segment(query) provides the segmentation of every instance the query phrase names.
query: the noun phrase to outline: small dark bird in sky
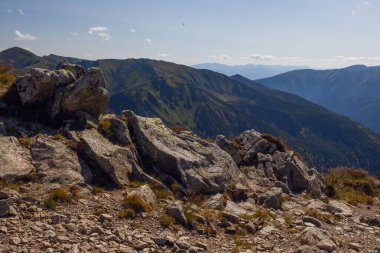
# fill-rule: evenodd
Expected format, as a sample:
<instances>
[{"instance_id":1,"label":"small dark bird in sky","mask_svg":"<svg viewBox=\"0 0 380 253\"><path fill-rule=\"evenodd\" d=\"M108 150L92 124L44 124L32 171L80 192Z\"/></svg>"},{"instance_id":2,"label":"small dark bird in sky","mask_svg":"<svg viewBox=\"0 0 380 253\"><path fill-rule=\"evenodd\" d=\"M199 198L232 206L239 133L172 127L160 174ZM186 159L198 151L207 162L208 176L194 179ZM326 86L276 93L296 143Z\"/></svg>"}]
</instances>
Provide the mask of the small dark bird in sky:
<instances>
[{"instance_id":1,"label":"small dark bird in sky","mask_svg":"<svg viewBox=\"0 0 380 253\"><path fill-rule=\"evenodd\" d=\"M185 26L185 23L182 23L183 26Z\"/></svg>"}]
</instances>

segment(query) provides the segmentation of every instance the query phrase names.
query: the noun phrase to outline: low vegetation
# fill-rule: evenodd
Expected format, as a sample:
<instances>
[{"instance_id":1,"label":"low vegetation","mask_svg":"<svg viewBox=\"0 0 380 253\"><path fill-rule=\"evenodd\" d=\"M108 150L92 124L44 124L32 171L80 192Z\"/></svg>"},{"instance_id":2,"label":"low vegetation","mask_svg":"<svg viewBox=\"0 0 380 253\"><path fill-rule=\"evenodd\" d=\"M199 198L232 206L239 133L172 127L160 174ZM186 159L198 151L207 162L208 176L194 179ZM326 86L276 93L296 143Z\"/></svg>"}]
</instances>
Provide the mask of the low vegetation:
<instances>
[{"instance_id":1,"label":"low vegetation","mask_svg":"<svg viewBox=\"0 0 380 253\"><path fill-rule=\"evenodd\" d=\"M32 141L33 140L29 137L25 135L21 135L18 139L21 145L26 146L24 147L29 147L31 145Z\"/></svg>"},{"instance_id":2,"label":"low vegetation","mask_svg":"<svg viewBox=\"0 0 380 253\"><path fill-rule=\"evenodd\" d=\"M99 119L99 123L100 131L104 133L103 134L109 138L112 138L114 134L113 133L112 129L112 125L111 121L105 118L101 117Z\"/></svg>"},{"instance_id":3,"label":"low vegetation","mask_svg":"<svg viewBox=\"0 0 380 253\"><path fill-rule=\"evenodd\" d=\"M163 214L160 218L159 223L160 221L161 226L165 227L166 228L173 226L173 225L175 221L173 220L175 219L170 216L166 214Z\"/></svg>"},{"instance_id":4,"label":"low vegetation","mask_svg":"<svg viewBox=\"0 0 380 253\"><path fill-rule=\"evenodd\" d=\"M136 214L147 211L150 207L149 206L142 198L137 195L129 195L124 198L123 207L126 209L132 209Z\"/></svg>"},{"instance_id":5,"label":"low vegetation","mask_svg":"<svg viewBox=\"0 0 380 253\"><path fill-rule=\"evenodd\" d=\"M106 190L102 187L98 186L93 186L92 191L94 194L99 194L104 192Z\"/></svg>"},{"instance_id":6,"label":"low vegetation","mask_svg":"<svg viewBox=\"0 0 380 253\"><path fill-rule=\"evenodd\" d=\"M351 204L355 204L362 203L372 204L376 197L380 196L380 191L375 187L375 183L376 179L368 174L368 172L360 169L340 167L338 168L332 169L326 174L325 179L328 191L328 196L331 197L344 200Z\"/></svg>"},{"instance_id":7,"label":"low vegetation","mask_svg":"<svg viewBox=\"0 0 380 253\"><path fill-rule=\"evenodd\" d=\"M12 67L7 65L0 64L0 93L1 93L9 89L9 87L13 84L15 80L15 76L13 72L12 71Z\"/></svg>"}]
</instances>

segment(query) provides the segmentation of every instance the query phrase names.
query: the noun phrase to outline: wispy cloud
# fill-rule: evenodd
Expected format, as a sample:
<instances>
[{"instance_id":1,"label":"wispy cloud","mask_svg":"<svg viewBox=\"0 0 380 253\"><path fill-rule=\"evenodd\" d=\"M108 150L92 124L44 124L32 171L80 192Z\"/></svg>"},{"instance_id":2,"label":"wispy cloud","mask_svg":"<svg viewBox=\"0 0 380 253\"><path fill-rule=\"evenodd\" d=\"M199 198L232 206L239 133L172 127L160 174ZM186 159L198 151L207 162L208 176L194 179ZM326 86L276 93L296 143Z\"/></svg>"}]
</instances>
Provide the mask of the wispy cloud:
<instances>
[{"instance_id":1,"label":"wispy cloud","mask_svg":"<svg viewBox=\"0 0 380 253\"><path fill-rule=\"evenodd\" d=\"M152 45L152 40L148 38L145 38L144 41L149 44Z\"/></svg>"},{"instance_id":2,"label":"wispy cloud","mask_svg":"<svg viewBox=\"0 0 380 253\"><path fill-rule=\"evenodd\" d=\"M371 2L369 1L359 0L353 7L351 11L352 16L357 16L362 9L370 6L371 4Z\"/></svg>"},{"instance_id":3,"label":"wispy cloud","mask_svg":"<svg viewBox=\"0 0 380 253\"><path fill-rule=\"evenodd\" d=\"M310 57L288 56L282 56L264 55L259 53L255 53L247 56L240 57L242 58L240 59L253 61L257 62L259 61L264 62L291 63L297 63L301 64L304 63L323 62L327 62L344 63L342 62L360 63L380 61L380 56L370 56L372 57L364 56L352 56L338 55L333 57L327 58L314 58Z\"/></svg>"},{"instance_id":4,"label":"wispy cloud","mask_svg":"<svg viewBox=\"0 0 380 253\"><path fill-rule=\"evenodd\" d=\"M19 14L21 15L25 15L25 14L22 9L18 9Z\"/></svg>"},{"instance_id":5,"label":"wispy cloud","mask_svg":"<svg viewBox=\"0 0 380 253\"><path fill-rule=\"evenodd\" d=\"M6 9L5 11L10 14L11 13L14 11L11 9Z\"/></svg>"},{"instance_id":6,"label":"wispy cloud","mask_svg":"<svg viewBox=\"0 0 380 253\"><path fill-rule=\"evenodd\" d=\"M221 55L215 55L209 56L209 59L218 60L229 60L232 58L228 56L229 55L223 54Z\"/></svg>"},{"instance_id":7,"label":"wispy cloud","mask_svg":"<svg viewBox=\"0 0 380 253\"><path fill-rule=\"evenodd\" d=\"M70 32L70 35L75 36L79 35L78 34L77 32Z\"/></svg>"},{"instance_id":8,"label":"wispy cloud","mask_svg":"<svg viewBox=\"0 0 380 253\"><path fill-rule=\"evenodd\" d=\"M96 35L100 37L105 41L112 39L112 37L109 32L112 31L106 27L100 26L96 26L94 27L90 27L88 31L88 33L92 35Z\"/></svg>"},{"instance_id":9,"label":"wispy cloud","mask_svg":"<svg viewBox=\"0 0 380 253\"><path fill-rule=\"evenodd\" d=\"M136 30L133 28L131 28L130 31L132 33L136 33Z\"/></svg>"},{"instance_id":10,"label":"wispy cloud","mask_svg":"<svg viewBox=\"0 0 380 253\"><path fill-rule=\"evenodd\" d=\"M161 53L157 55L161 58L165 58L170 56L170 54L168 53Z\"/></svg>"},{"instance_id":11,"label":"wispy cloud","mask_svg":"<svg viewBox=\"0 0 380 253\"><path fill-rule=\"evenodd\" d=\"M16 40L34 40L38 39L36 37L31 35L32 34L24 33L20 32L19 30L15 30L15 32L14 32L16 36L15 39Z\"/></svg>"}]
</instances>

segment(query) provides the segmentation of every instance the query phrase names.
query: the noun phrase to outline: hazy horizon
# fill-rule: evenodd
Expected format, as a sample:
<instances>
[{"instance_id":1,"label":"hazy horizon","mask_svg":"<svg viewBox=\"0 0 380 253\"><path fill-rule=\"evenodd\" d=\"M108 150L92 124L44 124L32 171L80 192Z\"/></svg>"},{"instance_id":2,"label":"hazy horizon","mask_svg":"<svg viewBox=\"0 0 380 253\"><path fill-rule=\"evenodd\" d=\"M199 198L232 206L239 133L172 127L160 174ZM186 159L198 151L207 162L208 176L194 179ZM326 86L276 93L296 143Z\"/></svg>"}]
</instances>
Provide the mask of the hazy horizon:
<instances>
[{"instance_id":1,"label":"hazy horizon","mask_svg":"<svg viewBox=\"0 0 380 253\"><path fill-rule=\"evenodd\" d=\"M57 1L2 0L0 4L0 22L5 25L0 26L0 51L16 46L24 48L40 56L52 54L88 59L106 59L146 58L169 61L187 65L207 63L219 63L233 66L251 64L293 66L308 66L312 68L339 68L359 64L370 66L380 65L380 50L377 46L380 36L377 25L380 20L380 2L360 0L314 1L291 0L285 1L239 1L195 0L184 2L169 0L157 2L147 0L137 1L112 1L112 3L99 1L78 1L68 0L63 4Z\"/></svg>"}]
</instances>

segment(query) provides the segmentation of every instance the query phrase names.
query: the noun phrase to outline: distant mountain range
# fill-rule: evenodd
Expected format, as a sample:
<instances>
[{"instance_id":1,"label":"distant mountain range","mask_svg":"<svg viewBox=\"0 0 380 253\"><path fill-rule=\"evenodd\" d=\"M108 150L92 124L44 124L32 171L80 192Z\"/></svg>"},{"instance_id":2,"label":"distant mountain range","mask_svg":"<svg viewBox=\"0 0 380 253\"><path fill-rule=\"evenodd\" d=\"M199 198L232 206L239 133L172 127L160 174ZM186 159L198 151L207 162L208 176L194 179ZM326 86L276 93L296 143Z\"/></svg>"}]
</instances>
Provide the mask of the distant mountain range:
<instances>
[{"instance_id":1,"label":"distant mountain range","mask_svg":"<svg viewBox=\"0 0 380 253\"><path fill-rule=\"evenodd\" d=\"M308 67L302 66L293 66L271 65L250 64L244 65L236 65L232 66L223 64L215 63L205 63L201 64L191 66L198 69L206 69L221 73L230 76L238 74L252 80L270 77L283 73L294 70L301 69L305 69Z\"/></svg>"},{"instance_id":2,"label":"distant mountain range","mask_svg":"<svg viewBox=\"0 0 380 253\"><path fill-rule=\"evenodd\" d=\"M208 70L200 70L185 66L167 62L144 59L136 59L116 60L110 59L90 61L52 55L40 57L20 48L12 48L0 53L0 62L10 64L19 69L34 67L54 68L59 61L63 59L83 65L87 67L94 66L102 68L110 87L111 98L110 110L117 112L126 109L132 110L143 116L156 116L161 118L168 124L172 126L180 125L190 129L202 136L211 137L220 134L231 136L252 128L278 136L283 136L291 147L303 155L310 165L323 169L336 165L359 166L376 173L380 173L380 137L372 132L362 125L346 117L331 112L324 108L295 95L282 91L272 90L258 83L238 75L231 77Z\"/></svg>"},{"instance_id":3,"label":"distant mountain range","mask_svg":"<svg viewBox=\"0 0 380 253\"><path fill-rule=\"evenodd\" d=\"M257 81L271 88L289 92L296 94L311 101L319 104L331 110L348 116L362 123L376 132L380 134L380 66L374 67L367 67L363 65L355 65L348 68L328 70L298 70L289 72L272 77L258 80Z\"/></svg>"}]
</instances>

